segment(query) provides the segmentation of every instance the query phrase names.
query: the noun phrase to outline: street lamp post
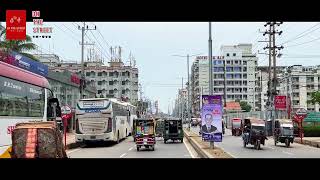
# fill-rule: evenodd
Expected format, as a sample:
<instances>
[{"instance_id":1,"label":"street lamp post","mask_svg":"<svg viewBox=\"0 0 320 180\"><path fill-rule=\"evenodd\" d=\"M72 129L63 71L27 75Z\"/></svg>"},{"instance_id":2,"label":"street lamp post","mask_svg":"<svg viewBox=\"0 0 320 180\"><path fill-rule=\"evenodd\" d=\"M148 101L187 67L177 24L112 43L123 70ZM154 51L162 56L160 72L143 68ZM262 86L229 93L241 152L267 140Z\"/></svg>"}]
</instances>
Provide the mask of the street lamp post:
<instances>
[{"instance_id":1,"label":"street lamp post","mask_svg":"<svg viewBox=\"0 0 320 180\"><path fill-rule=\"evenodd\" d=\"M190 83L191 85L190 81L189 66L189 58L192 57L197 56L202 54L197 54L191 55L187 54L186 56L177 55L173 55L173 56L182 57L187 57L187 65L188 81L187 97L187 109L189 122L188 124L188 128L190 131L191 117L191 113L190 108L191 110L190 103L191 105L190 101L191 103L190 96L190 90L191 92Z\"/></svg>"}]
</instances>

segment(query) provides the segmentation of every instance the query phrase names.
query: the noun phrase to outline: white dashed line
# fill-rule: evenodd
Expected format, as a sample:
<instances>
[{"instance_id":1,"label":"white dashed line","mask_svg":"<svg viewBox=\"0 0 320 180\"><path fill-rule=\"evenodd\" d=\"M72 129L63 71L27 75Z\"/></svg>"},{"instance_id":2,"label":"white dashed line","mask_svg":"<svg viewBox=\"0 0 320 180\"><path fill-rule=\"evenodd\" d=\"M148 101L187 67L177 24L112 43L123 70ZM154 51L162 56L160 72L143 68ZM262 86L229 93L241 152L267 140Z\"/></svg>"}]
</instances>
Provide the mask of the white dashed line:
<instances>
[{"instance_id":1,"label":"white dashed line","mask_svg":"<svg viewBox=\"0 0 320 180\"><path fill-rule=\"evenodd\" d=\"M121 158L127 154L125 153L121 155L120 158Z\"/></svg>"},{"instance_id":2,"label":"white dashed line","mask_svg":"<svg viewBox=\"0 0 320 180\"><path fill-rule=\"evenodd\" d=\"M285 152L287 151L282 151L283 153L291 155L295 155L293 153Z\"/></svg>"},{"instance_id":3,"label":"white dashed line","mask_svg":"<svg viewBox=\"0 0 320 180\"><path fill-rule=\"evenodd\" d=\"M186 141L183 141L183 142L187 149L192 158L195 158L192 152L189 147L190 146L186 144Z\"/></svg>"},{"instance_id":4,"label":"white dashed line","mask_svg":"<svg viewBox=\"0 0 320 180\"><path fill-rule=\"evenodd\" d=\"M130 151L134 148L132 147L128 149L130 150L128 151Z\"/></svg>"}]
</instances>

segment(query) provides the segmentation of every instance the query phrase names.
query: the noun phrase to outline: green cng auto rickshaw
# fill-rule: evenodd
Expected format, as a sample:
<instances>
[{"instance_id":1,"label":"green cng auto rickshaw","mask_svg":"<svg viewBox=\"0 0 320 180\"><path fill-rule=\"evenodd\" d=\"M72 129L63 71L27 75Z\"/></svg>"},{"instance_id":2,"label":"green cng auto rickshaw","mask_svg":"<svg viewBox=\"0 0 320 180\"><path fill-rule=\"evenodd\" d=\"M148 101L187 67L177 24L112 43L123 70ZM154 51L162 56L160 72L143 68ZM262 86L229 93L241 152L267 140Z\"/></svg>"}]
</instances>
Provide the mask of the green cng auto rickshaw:
<instances>
[{"instance_id":1,"label":"green cng auto rickshaw","mask_svg":"<svg viewBox=\"0 0 320 180\"><path fill-rule=\"evenodd\" d=\"M162 119L157 119L156 122L156 137L163 137L164 127L164 120Z\"/></svg>"},{"instance_id":2,"label":"green cng auto rickshaw","mask_svg":"<svg viewBox=\"0 0 320 180\"><path fill-rule=\"evenodd\" d=\"M184 138L183 129L182 119L176 118L167 118L165 119L164 120L164 132L163 136L164 140L164 143L167 143L168 140L172 140L174 142L176 140L180 140L181 144L183 141L183 136Z\"/></svg>"},{"instance_id":3,"label":"green cng auto rickshaw","mask_svg":"<svg viewBox=\"0 0 320 180\"><path fill-rule=\"evenodd\" d=\"M285 143L286 147L289 147L291 142L292 144L294 140L294 129L292 120L288 119L276 119L274 123L274 140L275 146L276 146L278 142Z\"/></svg>"},{"instance_id":4,"label":"green cng auto rickshaw","mask_svg":"<svg viewBox=\"0 0 320 180\"><path fill-rule=\"evenodd\" d=\"M137 151L139 151L141 147L145 146L144 147L152 150L153 151L154 151L156 142L155 135L155 120L151 118L147 119L141 119L139 118L134 121L135 125L135 135L134 137L136 145Z\"/></svg>"}]
</instances>

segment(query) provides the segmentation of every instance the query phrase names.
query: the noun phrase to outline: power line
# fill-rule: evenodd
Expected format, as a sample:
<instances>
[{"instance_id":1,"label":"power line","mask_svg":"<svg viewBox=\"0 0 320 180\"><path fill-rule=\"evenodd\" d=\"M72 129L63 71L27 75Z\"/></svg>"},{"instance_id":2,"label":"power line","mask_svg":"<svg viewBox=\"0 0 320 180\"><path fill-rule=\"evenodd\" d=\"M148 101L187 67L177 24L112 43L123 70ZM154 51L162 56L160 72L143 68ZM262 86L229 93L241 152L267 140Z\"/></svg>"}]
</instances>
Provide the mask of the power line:
<instances>
[{"instance_id":1,"label":"power line","mask_svg":"<svg viewBox=\"0 0 320 180\"><path fill-rule=\"evenodd\" d=\"M98 30L97 28L98 32L108 47L110 47L109 43L108 43L102 34L99 29ZM94 24L93 22L92 24Z\"/></svg>"},{"instance_id":2,"label":"power line","mask_svg":"<svg viewBox=\"0 0 320 180\"><path fill-rule=\"evenodd\" d=\"M68 33L60 27L58 25L54 24L55 26L66 34L70 34ZM72 38L77 41L78 41L78 39L74 37L73 37L72 33L71 36L67 36Z\"/></svg>"},{"instance_id":3,"label":"power line","mask_svg":"<svg viewBox=\"0 0 320 180\"><path fill-rule=\"evenodd\" d=\"M103 51L103 48L98 40L92 32L90 31L92 35L98 44L101 48L101 52L105 55L107 59L111 57L108 57L109 54L107 53L105 54L104 52L106 51ZM106 54L107 54L107 55L106 56Z\"/></svg>"},{"instance_id":4,"label":"power line","mask_svg":"<svg viewBox=\"0 0 320 180\"><path fill-rule=\"evenodd\" d=\"M280 44L282 45L288 43L288 42L296 40L309 34L312 32L313 32L318 29L320 28L320 27L317 28L309 32L308 31L319 25L320 23L318 23L314 25L301 33L295 36L295 37L288 40ZM306 33L307 31L309 33ZM305 33L307 34L304 34Z\"/></svg>"},{"instance_id":5,"label":"power line","mask_svg":"<svg viewBox=\"0 0 320 180\"><path fill-rule=\"evenodd\" d=\"M301 43L288 46L285 47L294 47L299 46L305 44L312 43L310 42L316 41L320 39L320 37L309 41L308 41Z\"/></svg>"}]
</instances>

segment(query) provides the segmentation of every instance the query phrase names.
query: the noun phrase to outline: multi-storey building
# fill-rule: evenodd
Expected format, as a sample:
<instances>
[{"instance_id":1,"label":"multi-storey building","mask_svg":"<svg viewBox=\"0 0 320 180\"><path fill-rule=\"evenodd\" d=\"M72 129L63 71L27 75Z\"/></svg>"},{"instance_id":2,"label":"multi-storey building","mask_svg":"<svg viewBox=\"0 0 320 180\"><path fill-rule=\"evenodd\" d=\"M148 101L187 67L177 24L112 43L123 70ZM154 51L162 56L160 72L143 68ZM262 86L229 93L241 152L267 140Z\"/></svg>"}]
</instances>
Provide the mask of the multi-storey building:
<instances>
[{"instance_id":1,"label":"multi-storey building","mask_svg":"<svg viewBox=\"0 0 320 180\"><path fill-rule=\"evenodd\" d=\"M138 69L135 67L123 65L125 64L121 61L110 61L108 67L101 62L85 62L85 76L88 81L87 84L92 84L96 86L97 92L97 97L112 97L129 101L133 103L136 103L138 99ZM79 75L81 74L81 64L74 62L69 63L65 62L63 63L57 63L54 67L50 67L50 69L59 72L63 72L64 70L68 70L75 73Z\"/></svg>"},{"instance_id":2,"label":"multi-storey building","mask_svg":"<svg viewBox=\"0 0 320 180\"><path fill-rule=\"evenodd\" d=\"M320 90L320 66L307 66L295 65L287 68L279 77L279 94L288 96L291 100L292 108L293 113L299 108L303 108L309 111L313 111L320 112L320 107L318 103L314 105L307 102L311 97L312 92Z\"/></svg>"},{"instance_id":3,"label":"multi-storey building","mask_svg":"<svg viewBox=\"0 0 320 180\"><path fill-rule=\"evenodd\" d=\"M213 56L212 60L213 62L213 88L214 94L219 95L224 95L224 72L226 72L226 88L227 94L226 98L227 102L230 101L240 100L247 101L254 108L256 104L253 102L257 102L260 100L255 98L255 82L257 61L258 59L255 54L252 53L252 44L240 44L233 46L221 46L221 56ZM207 56L197 56L192 66L191 74L192 96L192 106L193 114L198 116L200 113L200 101L199 99L201 94L209 94L209 65Z\"/></svg>"}]
</instances>

